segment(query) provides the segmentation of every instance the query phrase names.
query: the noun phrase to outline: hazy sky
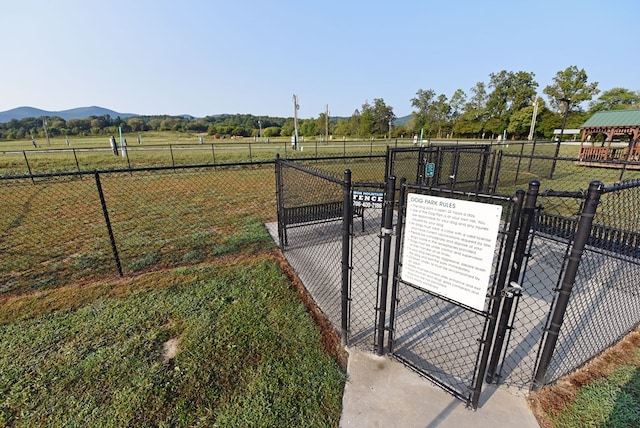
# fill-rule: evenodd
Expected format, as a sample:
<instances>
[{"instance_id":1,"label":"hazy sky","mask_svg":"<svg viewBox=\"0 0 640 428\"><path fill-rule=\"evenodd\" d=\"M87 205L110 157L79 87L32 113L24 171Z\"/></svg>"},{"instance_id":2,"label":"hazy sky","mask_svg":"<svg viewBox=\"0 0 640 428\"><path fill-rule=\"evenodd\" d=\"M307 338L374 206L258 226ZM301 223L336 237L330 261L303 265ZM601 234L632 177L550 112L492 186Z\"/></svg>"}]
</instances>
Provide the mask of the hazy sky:
<instances>
[{"instance_id":1,"label":"hazy sky","mask_svg":"<svg viewBox=\"0 0 640 428\"><path fill-rule=\"evenodd\" d=\"M116 0L99 2L88 0L5 0L0 7L0 33L2 60L0 64L0 112L25 105L53 111L95 105L126 113L206 116L223 113L237 113L292 117L294 92L298 97L301 118L317 117L328 103L331 115L349 116L366 101L382 97L398 117L412 113L411 100L420 88L449 96L459 87L467 93L479 80L488 83L490 73L503 70L533 72L541 93L557 72L573 64L586 71L590 82L599 82L599 90L621 87L640 91L637 20L640 15L639 0L446 0L342 1L272 0Z\"/></svg>"}]
</instances>

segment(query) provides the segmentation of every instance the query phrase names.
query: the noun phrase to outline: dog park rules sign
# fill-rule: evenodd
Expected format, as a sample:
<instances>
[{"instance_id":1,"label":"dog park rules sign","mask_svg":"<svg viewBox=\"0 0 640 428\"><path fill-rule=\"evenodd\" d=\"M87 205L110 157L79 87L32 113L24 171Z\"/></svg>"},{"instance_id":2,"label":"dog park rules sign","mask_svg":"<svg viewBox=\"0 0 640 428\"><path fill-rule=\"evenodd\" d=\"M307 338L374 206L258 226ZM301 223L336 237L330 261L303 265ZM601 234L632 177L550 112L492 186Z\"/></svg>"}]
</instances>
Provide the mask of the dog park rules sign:
<instances>
[{"instance_id":1,"label":"dog park rules sign","mask_svg":"<svg viewBox=\"0 0 640 428\"><path fill-rule=\"evenodd\" d=\"M486 296L489 283L502 210L502 206L489 204L417 194L408 194L406 220L403 247L402 280L480 311L484 310Z\"/></svg>"}]
</instances>

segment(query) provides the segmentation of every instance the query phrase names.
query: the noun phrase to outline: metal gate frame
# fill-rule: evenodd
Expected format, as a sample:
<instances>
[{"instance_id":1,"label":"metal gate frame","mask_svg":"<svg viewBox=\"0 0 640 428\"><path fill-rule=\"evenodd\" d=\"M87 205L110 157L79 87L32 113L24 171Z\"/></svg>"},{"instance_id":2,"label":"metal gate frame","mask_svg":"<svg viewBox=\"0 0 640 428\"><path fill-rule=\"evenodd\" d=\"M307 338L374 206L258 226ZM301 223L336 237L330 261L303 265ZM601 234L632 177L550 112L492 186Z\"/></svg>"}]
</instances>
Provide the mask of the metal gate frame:
<instances>
[{"instance_id":1,"label":"metal gate frame","mask_svg":"<svg viewBox=\"0 0 640 428\"><path fill-rule=\"evenodd\" d=\"M429 379L456 397L462 400L473 409L477 408L485 374L489 366L494 346L494 335L498 327L505 323L511 308L508 304L504 305L505 297L512 295L513 285L507 286L509 280L518 276L530 229L539 183L534 180L530 184L524 211L525 193L522 189L512 197L467 192L448 189L418 186L408 184L403 180L400 190L393 269L390 312L388 329L388 347L391 354L410 368ZM446 195L450 197L464 198L491 203L506 204L511 210L502 230L499 251L495 264L492 284L487 297L486 310L480 311L422 289L401 279L399 274L402 264L402 247L404 240L404 225L407 195L411 192ZM481 319L483 324L480 336L475 339L478 345L472 364L473 368L467 383L462 388L443 378L459 379L459 374L440 371L441 377L436 374L435 365L424 359L418 365L415 358L408 358L395 348L399 339L397 328L399 311L404 310L400 305L399 292L402 286L414 292L422 294L422 298L441 304L458 313L470 314ZM441 325L423 320L423 327L438 329ZM415 337L411 340L427 340L426 335L413 331L420 337ZM501 307L507 315L500 315ZM385 254L384 259L388 258L391 254ZM386 291L382 290L381 295L385 295Z\"/></svg>"}]
</instances>

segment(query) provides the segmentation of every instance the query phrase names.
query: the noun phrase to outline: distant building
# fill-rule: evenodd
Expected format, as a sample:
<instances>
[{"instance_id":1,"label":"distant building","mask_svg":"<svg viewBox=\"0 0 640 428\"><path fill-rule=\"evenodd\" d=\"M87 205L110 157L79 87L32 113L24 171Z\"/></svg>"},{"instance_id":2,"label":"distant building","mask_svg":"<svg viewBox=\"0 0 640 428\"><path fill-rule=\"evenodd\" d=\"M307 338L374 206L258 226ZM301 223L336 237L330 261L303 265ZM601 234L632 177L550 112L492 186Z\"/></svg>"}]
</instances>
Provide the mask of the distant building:
<instances>
[{"instance_id":1,"label":"distant building","mask_svg":"<svg viewBox=\"0 0 640 428\"><path fill-rule=\"evenodd\" d=\"M640 109L632 110L617 110L596 112L581 126L582 134L579 160L590 161L598 160L607 161L640 161L640 145L638 141L640 137Z\"/></svg>"}]
</instances>

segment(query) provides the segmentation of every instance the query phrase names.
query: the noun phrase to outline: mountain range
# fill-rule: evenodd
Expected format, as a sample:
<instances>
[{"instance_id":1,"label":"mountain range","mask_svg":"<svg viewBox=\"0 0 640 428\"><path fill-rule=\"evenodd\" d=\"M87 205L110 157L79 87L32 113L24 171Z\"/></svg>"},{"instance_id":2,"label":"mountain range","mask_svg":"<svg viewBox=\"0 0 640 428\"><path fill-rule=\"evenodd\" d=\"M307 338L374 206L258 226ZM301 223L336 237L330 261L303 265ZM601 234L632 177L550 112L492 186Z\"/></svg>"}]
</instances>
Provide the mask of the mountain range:
<instances>
[{"instance_id":1,"label":"mountain range","mask_svg":"<svg viewBox=\"0 0 640 428\"><path fill-rule=\"evenodd\" d=\"M57 111L49 111L27 106L23 106L2 112L0 112L0 123L6 123L13 119L19 120L30 117L35 117L37 118L45 116L54 117L60 117L65 120L74 119L81 119L93 116L99 116L108 115L114 118L118 117L122 118L126 118L139 115L131 113L121 113L98 106L82 107L67 110Z\"/></svg>"},{"instance_id":2,"label":"mountain range","mask_svg":"<svg viewBox=\"0 0 640 428\"><path fill-rule=\"evenodd\" d=\"M53 117L60 117L65 120L74 119L83 119L92 116L99 116L108 115L114 118L119 117L123 119L140 115L132 113L122 113L98 106L82 107L59 111L49 111L27 106L24 106L1 112L0 113L0 123L6 123L13 119L19 120L31 117L39 118L44 116ZM408 115L394 119L394 125L397 126L405 125L412 116ZM337 117L340 119L348 119L348 117ZM182 116L193 118L189 115L184 115Z\"/></svg>"}]
</instances>

